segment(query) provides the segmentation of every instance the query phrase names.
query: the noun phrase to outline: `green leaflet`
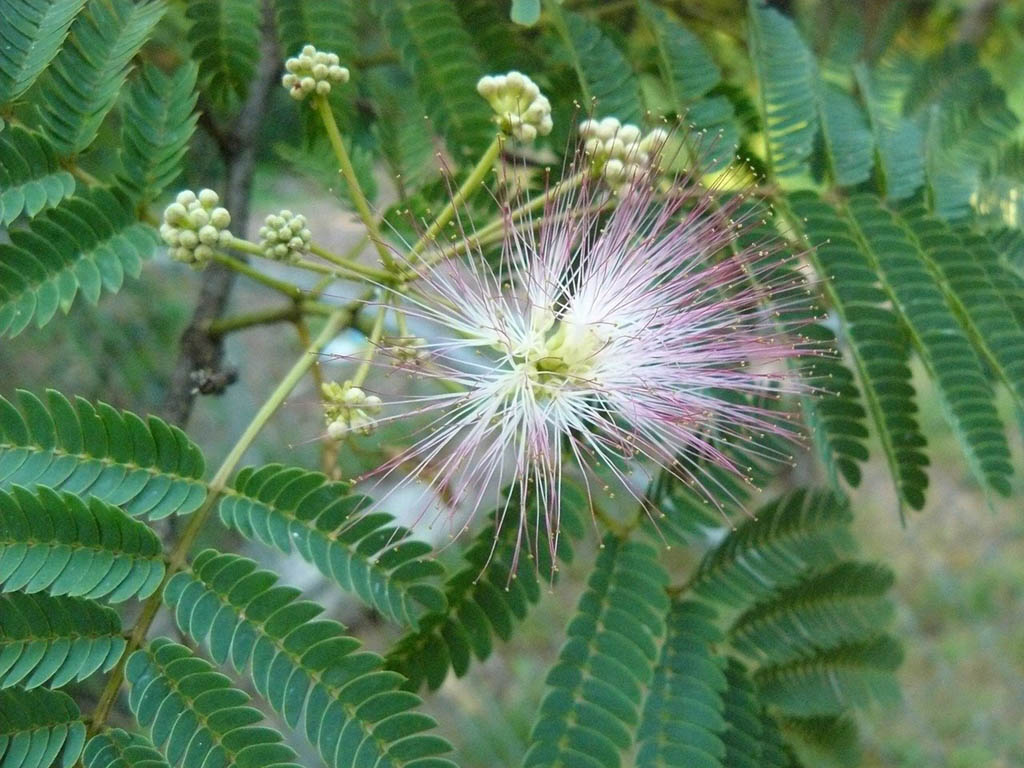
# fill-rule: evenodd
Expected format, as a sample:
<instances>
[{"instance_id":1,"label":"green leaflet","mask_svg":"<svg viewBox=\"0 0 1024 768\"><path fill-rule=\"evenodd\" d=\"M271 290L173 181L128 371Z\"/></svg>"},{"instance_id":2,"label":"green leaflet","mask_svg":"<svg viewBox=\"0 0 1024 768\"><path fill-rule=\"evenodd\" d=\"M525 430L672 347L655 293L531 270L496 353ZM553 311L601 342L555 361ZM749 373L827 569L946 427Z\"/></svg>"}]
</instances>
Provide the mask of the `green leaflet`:
<instances>
[{"instance_id":1,"label":"green leaflet","mask_svg":"<svg viewBox=\"0 0 1024 768\"><path fill-rule=\"evenodd\" d=\"M892 703L899 700L899 688L893 673L902 661L902 651L898 643L890 637L882 636L867 641L850 643L801 657L793 661L762 667L753 675L762 701L789 715L800 716L842 714L849 706L862 706L874 701Z\"/></svg>"},{"instance_id":2,"label":"green leaflet","mask_svg":"<svg viewBox=\"0 0 1024 768\"><path fill-rule=\"evenodd\" d=\"M729 641L735 649L762 662L783 663L812 653L818 648L831 648L846 642L874 636L890 621L893 611L892 605L884 596L893 584L893 574L887 568L873 564L844 561L819 574L810 574L798 584L781 590L747 610L735 621L729 631Z\"/></svg>"},{"instance_id":3,"label":"green leaflet","mask_svg":"<svg viewBox=\"0 0 1024 768\"><path fill-rule=\"evenodd\" d=\"M806 569L831 563L841 554L854 548L849 526L851 514L847 500L832 492L799 489L761 508L727 535L721 544L707 554L698 568L693 581L692 592L695 596L736 608L746 608L777 588L792 585L801 579Z\"/></svg>"},{"instance_id":4,"label":"green leaflet","mask_svg":"<svg viewBox=\"0 0 1024 768\"><path fill-rule=\"evenodd\" d=\"M171 768L159 751L144 736L119 729L107 729L91 738L87 744L82 755L82 761L85 768Z\"/></svg>"},{"instance_id":5,"label":"green leaflet","mask_svg":"<svg viewBox=\"0 0 1024 768\"><path fill-rule=\"evenodd\" d=\"M127 643L121 633L121 623L117 612L84 598L54 597L43 593L29 594L15 592L0 597L0 689L16 685L30 689L46 683L56 689L74 680L81 681L98 670L107 671L119 660Z\"/></svg>"},{"instance_id":6,"label":"green leaflet","mask_svg":"<svg viewBox=\"0 0 1024 768\"><path fill-rule=\"evenodd\" d=\"M192 23L188 31L188 39L192 46L192 56L199 66L199 76L205 93L219 107L229 107L245 98L259 58L260 32L260 5L249 0L191 0L187 5L186 15ZM294 55L289 50L284 56Z\"/></svg>"},{"instance_id":7,"label":"green leaflet","mask_svg":"<svg viewBox=\"0 0 1024 768\"><path fill-rule=\"evenodd\" d=\"M298 600L298 590L276 585L277 576L257 568L253 561L207 549L196 558L190 571L174 575L163 593L182 630L210 648L211 655L220 665L230 661L240 673L249 666L255 689L292 728L302 727L310 743L317 747L326 763L339 768L355 764L422 765L421 761L451 751L446 741L425 732L435 725L431 719L412 711L421 702L417 696L399 689L404 681L399 675L383 670L383 658L367 652L335 622L315 619L323 609L314 603ZM441 759L432 765L447 765Z\"/></svg>"},{"instance_id":8,"label":"green leaflet","mask_svg":"<svg viewBox=\"0 0 1024 768\"><path fill-rule=\"evenodd\" d=\"M16 485L10 492L0 492L0 582L4 592L19 590L30 593L46 590L52 595L66 595L105 599L110 602L119 602L132 597L145 598L156 590L165 574L159 538L147 526L128 517L121 510L94 497L85 502L69 494L59 494L47 488L39 488L37 496Z\"/></svg>"},{"instance_id":9,"label":"green leaflet","mask_svg":"<svg viewBox=\"0 0 1024 768\"><path fill-rule=\"evenodd\" d=\"M78 294L95 305L104 289L114 293L122 286L125 275L138 277L143 261L151 257L157 246L157 236L152 228L136 221L129 200L120 192L98 187L83 190L34 218L26 228L9 231L10 243L0 244L0 332L12 336L19 334L32 322L41 327L51 320L58 311L68 312Z\"/></svg>"},{"instance_id":10,"label":"green leaflet","mask_svg":"<svg viewBox=\"0 0 1024 768\"><path fill-rule=\"evenodd\" d=\"M723 765L733 768L762 768L766 742L765 733L765 724L755 688L742 664L733 658L728 658L725 668L727 687L723 696L724 709L723 713L727 726L721 736L726 752Z\"/></svg>"},{"instance_id":11,"label":"green leaflet","mask_svg":"<svg viewBox=\"0 0 1024 768\"><path fill-rule=\"evenodd\" d=\"M471 156L488 144L495 134L487 106L475 90L477 80L485 73L471 37L458 16L451 0L374 0L373 5L391 44L399 53L403 65L413 77L422 102L458 158Z\"/></svg>"},{"instance_id":12,"label":"green leaflet","mask_svg":"<svg viewBox=\"0 0 1024 768\"><path fill-rule=\"evenodd\" d=\"M674 112L684 116L687 123L697 131L707 131L712 139L698 139L698 158L707 165L706 171L719 170L730 163L739 140L739 129L732 105L725 97L709 93L722 82L721 71L700 39L658 6L646 0L639 6L657 45L659 69L668 89ZM714 152L714 157L704 157Z\"/></svg>"},{"instance_id":13,"label":"green leaflet","mask_svg":"<svg viewBox=\"0 0 1024 768\"><path fill-rule=\"evenodd\" d=\"M272 729L256 725L264 719L260 712L247 704L249 696L232 686L227 677L215 671L209 663L193 655L188 649L165 638L157 638L130 656L124 673L131 686L129 704L140 725L148 729L153 742L165 755L168 763L185 768L199 768L204 765L233 765L266 768L298 768L293 750L282 743L282 736Z\"/></svg>"},{"instance_id":14,"label":"green leaflet","mask_svg":"<svg viewBox=\"0 0 1024 768\"><path fill-rule=\"evenodd\" d=\"M86 730L78 708L72 699L62 692L39 688L32 690L15 688L0 691L0 765L4 768L50 768L54 765L69 768L77 761L85 740Z\"/></svg>"},{"instance_id":15,"label":"green leaflet","mask_svg":"<svg viewBox=\"0 0 1024 768\"><path fill-rule=\"evenodd\" d=\"M988 375L927 265L921 260L916 245L901 226L900 220L883 208L877 198L859 194L848 201L848 216L855 229L862 249L868 254L924 363L937 384L951 425L959 438L971 468L982 484L1004 495L1010 495L1009 479L1013 474L1008 445L994 401L994 395Z\"/></svg>"},{"instance_id":16,"label":"green leaflet","mask_svg":"<svg viewBox=\"0 0 1024 768\"><path fill-rule=\"evenodd\" d=\"M297 55L304 45L313 44L318 50L336 53L339 57L342 65L351 66L351 62L357 51L352 0L274 0L275 17L282 58Z\"/></svg>"},{"instance_id":17,"label":"green leaflet","mask_svg":"<svg viewBox=\"0 0 1024 768\"><path fill-rule=\"evenodd\" d=\"M638 725L644 688L650 683L665 627L664 618L668 608L667 576L651 547L637 542L619 540L610 535L605 537L586 592L580 598L577 613L567 628L567 640L547 678L549 689L541 705L523 766L615 767L621 764L621 752L632 746L633 732Z\"/></svg>"},{"instance_id":18,"label":"green leaflet","mask_svg":"<svg viewBox=\"0 0 1024 768\"><path fill-rule=\"evenodd\" d=\"M602 31L596 24L580 14L557 10L557 25L563 42L567 48L578 78L583 97L584 113L593 110L596 117L614 116L624 123L642 124L643 112L638 86L630 64L618 48Z\"/></svg>"},{"instance_id":19,"label":"green leaflet","mask_svg":"<svg viewBox=\"0 0 1024 768\"><path fill-rule=\"evenodd\" d=\"M0 224L6 226L23 214L30 218L46 208L54 206L75 191L75 178L60 166L57 155L51 144L39 135L29 132L18 126L11 126L0 132Z\"/></svg>"},{"instance_id":20,"label":"green leaflet","mask_svg":"<svg viewBox=\"0 0 1024 768\"><path fill-rule=\"evenodd\" d=\"M26 92L58 52L74 19L84 4L86 0L0 0L0 16L5 22L0 28L0 105L13 101ZM20 21L16 24L12 21L16 18Z\"/></svg>"},{"instance_id":21,"label":"green leaflet","mask_svg":"<svg viewBox=\"0 0 1024 768\"><path fill-rule=\"evenodd\" d=\"M130 412L119 412L103 402L95 406L80 397L72 403L59 393L49 389L46 403L26 391L18 391L18 407L0 396L0 490L20 486L44 486L85 497L91 496L121 507L130 515L158 519L173 514L190 514L205 500L207 489L200 479L204 470L203 455L181 430L151 416L146 422Z\"/></svg>"},{"instance_id":22,"label":"green leaflet","mask_svg":"<svg viewBox=\"0 0 1024 768\"><path fill-rule=\"evenodd\" d=\"M366 497L351 495L346 484L327 482L323 474L268 464L260 469L248 468L239 473L234 484L235 494L226 496L219 504L219 513L223 522L246 536L289 553L294 545L302 557L313 564L325 575L391 620L415 628L422 614L444 610L444 595L432 582L443 570L441 565L428 557L432 550L427 543L409 538L410 531L395 524L392 516L379 512L363 512L372 503Z\"/></svg>"},{"instance_id":23,"label":"green leaflet","mask_svg":"<svg viewBox=\"0 0 1024 768\"><path fill-rule=\"evenodd\" d=\"M450 668L459 678L466 673L474 656L483 662L494 650L494 637L505 641L511 637L515 624L526 616L530 606L540 600L543 580L554 574L550 555L543 543L535 558L515 555L520 519L520 507L514 500L505 510L500 532L496 526L497 512L492 512L488 522L462 554L467 565L447 578L444 587L447 609L424 617L419 630L409 632L397 642L387 658L388 666L408 678L410 688L415 690L425 682L430 689L437 689L444 682ZM571 541L581 538L584 532L584 515L590 512L588 500L581 489L563 480L560 507L560 533L556 555L559 562L570 563L573 557ZM549 534L541 516L541 530L537 529L532 509L527 506L527 530L522 539L529 542L546 542Z\"/></svg>"},{"instance_id":24,"label":"green leaflet","mask_svg":"<svg viewBox=\"0 0 1024 768\"><path fill-rule=\"evenodd\" d=\"M195 89L197 69L194 65L184 65L168 76L154 66L146 65L126 90L121 138L121 170L118 175L119 182L131 192L136 202L145 203L157 199L166 187L177 178L198 118L194 110L197 98Z\"/></svg>"},{"instance_id":25,"label":"green leaflet","mask_svg":"<svg viewBox=\"0 0 1024 768\"><path fill-rule=\"evenodd\" d=\"M769 165L775 176L788 177L806 174L815 136L818 129L818 112L816 106L817 75L814 59L791 20L773 8L764 5L763 0L750 0L748 12L750 31L751 54L756 67L768 153Z\"/></svg>"},{"instance_id":26,"label":"green leaflet","mask_svg":"<svg viewBox=\"0 0 1024 768\"><path fill-rule=\"evenodd\" d=\"M1024 407L1024 330L1014 317L1012 307L990 276L994 274L1005 284L1005 275L997 273L998 262L991 263L986 270L985 255L970 251L963 239L942 221L927 214L921 206L913 206L901 212L903 225L916 241L921 258L927 263L979 354L1013 394L1019 407Z\"/></svg>"},{"instance_id":27,"label":"green leaflet","mask_svg":"<svg viewBox=\"0 0 1024 768\"><path fill-rule=\"evenodd\" d=\"M131 60L142 46L165 11L165 3L158 1L136 4L126 0L90 0L71 28L69 39L48 69L37 90L30 94L38 108L40 129L52 142L60 154L67 156L80 153L92 143L106 115L114 105L128 72Z\"/></svg>"},{"instance_id":28,"label":"green leaflet","mask_svg":"<svg viewBox=\"0 0 1024 768\"><path fill-rule=\"evenodd\" d=\"M926 441L917 422L915 394L907 361L909 351L905 332L899 318L888 305L886 293L879 287L877 274L847 225L833 209L812 193L798 192L789 197L789 206L794 214L786 218L791 222L797 219L808 245L815 248L808 253L849 338L852 359L869 409L901 501L918 510L923 506L928 479L923 469L929 461L923 450Z\"/></svg>"},{"instance_id":29,"label":"green leaflet","mask_svg":"<svg viewBox=\"0 0 1024 768\"><path fill-rule=\"evenodd\" d=\"M840 768L855 768L863 764L856 723L848 716L819 716L807 718L795 718L789 717L781 719L781 728L786 740L799 755L803 765L822 766Z\"/></svg>"},{"instance_id":30,"label":"green leaflet","mask_svg":"<svg viewBox=\"0 0 1024 768\"><path fill-rule=\"evenodd\" d=\"M666 620L667 634L649 689L637 735L636 768L719 768L725 756L725 747L720 737L725 728L723 694L727 686L722 660L711 648L723 641L723 634L714 626L715 612L697 602L673 601Z\"/></svg>"}]
</instances>

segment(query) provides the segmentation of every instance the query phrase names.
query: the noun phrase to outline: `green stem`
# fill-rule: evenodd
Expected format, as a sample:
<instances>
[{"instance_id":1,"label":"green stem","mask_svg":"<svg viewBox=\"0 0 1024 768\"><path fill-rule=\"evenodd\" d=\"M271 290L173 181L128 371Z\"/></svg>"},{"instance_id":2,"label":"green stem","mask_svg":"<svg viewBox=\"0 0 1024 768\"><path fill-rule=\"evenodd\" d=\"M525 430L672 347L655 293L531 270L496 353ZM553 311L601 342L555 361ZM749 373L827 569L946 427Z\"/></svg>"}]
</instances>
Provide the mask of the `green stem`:
<instances>
[{"instance_id":1,"label":"green stem","mask_svg":"<svg viewBox=\"0 0 1024 768\"><path fill-rule=\"evenodd\" d=\"M339 256L312 243L308 249L313 254L340 268L357 275L368 278L379 283L389 283L395 278L391 272L360 263L350 258ZM365 244L366 238L361 242Z\"/></svg>"},{"instance_id":2,"label":"green stem","mask_svg":"<svg viewBox=\"0 0 1024 768\"><path fill-rule=\"evenodd\" d=\"M364 224L385 268L393 271L394 261L380 233L376 220L371 211L367 200L362 190L328 101L325 96L316 96L316 107L323 121L331 145L340 166L341 172L348 186L351 198L357 212Z\"/></svg>"},{"instance_id":3,"label":"green stem","mask_svg":"<svg viewBox=\"0 0 1024 768\"><path fill-rule=\"evenodd\" d=\"M229 479L245 453L272 415L284 402L294 387L316 360L318 354L337 334L351 318L353 310L349 305L338 309L328 319L321 332L280 382L254 417L218 469L208 486L208 494L202 506L192 514L182 535L169 555L166 571L160 587L147 599L133 628L126 648L100 696L89 727L89 736L97 733L102 727L110 713L124 679L124 669L128 657L142 645L161 604L164 589L170 578L184 566L188 553L195 542L203 526L227 485Z\"/></svg>"},{"instance_id":4,"label":"green stem","mask_svg":"<svg viewBox=\"0 0 1024 768\"><path fill-rule=\"evenodd\" d=\"M492 169L501 152L503 141L503 136L499 134L494 139L467 178L450 201L420 239L413 245L408 254L408 259L410 263L430 244L434 242L442 230L452 219L458 209L481 184Z\"/></svg>"},{"instance_id":5,"label":"green stem","mask_svg":"<svg viewBox=\"0 0 1024 768\"><path fill-rule=\"evenodd\" d=\"M302 289L291 283L274 278L259 271L248 264L223 253L215 251L213 255L213 259L237 272L246 276L295 300L301 299L303 295Z\"/></svg>"},{"instance_id":6,"label":"green stem","mask_svg":"<svg viewBox=\"0 0 1024 768\"><path fill-rule=\"evenodd\" d=\"M389 305L385 302L379 306L375 320L369 336L367 348L362 360L351 381L351 386L360 387L368 375L373 358L380 344L383 332L384 321Z\"/></svg>"}]
</instances>

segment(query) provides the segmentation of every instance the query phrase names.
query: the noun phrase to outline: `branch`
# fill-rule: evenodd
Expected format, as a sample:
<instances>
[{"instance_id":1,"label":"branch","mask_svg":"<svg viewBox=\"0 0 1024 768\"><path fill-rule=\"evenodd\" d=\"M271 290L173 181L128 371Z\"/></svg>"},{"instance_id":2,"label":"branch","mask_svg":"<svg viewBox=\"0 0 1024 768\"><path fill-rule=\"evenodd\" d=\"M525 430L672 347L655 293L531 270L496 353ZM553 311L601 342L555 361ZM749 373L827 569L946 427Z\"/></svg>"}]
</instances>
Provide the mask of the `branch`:
<instances>
[{"instance_id":1,"label":"branch","mask_svg":"<svg viewBox=\"0 0 1024 768\"><path fill-rule=\"evenodd\" d=\"M196 395L204 388L196 384L197 380L218 382L217 386L205 388L214 393L219 393L236 378L231 371L222 371L223 346L221 337L211 335L209 330L213 322L222 316L226 310L236 274L234 270L219 264L212 264L204 271L204 280L191 321L181 336L179 358L163 408L166 420L183 427L190 417ZM216 127L207 119L220 149L226 168L225 206L231 211L237 234L244 237L248 218L258 130L265 116L270 92L277 82L280 67L271 2L264 0L260 61L247 98L225 141Z\"/></svg>"}]
</instances>

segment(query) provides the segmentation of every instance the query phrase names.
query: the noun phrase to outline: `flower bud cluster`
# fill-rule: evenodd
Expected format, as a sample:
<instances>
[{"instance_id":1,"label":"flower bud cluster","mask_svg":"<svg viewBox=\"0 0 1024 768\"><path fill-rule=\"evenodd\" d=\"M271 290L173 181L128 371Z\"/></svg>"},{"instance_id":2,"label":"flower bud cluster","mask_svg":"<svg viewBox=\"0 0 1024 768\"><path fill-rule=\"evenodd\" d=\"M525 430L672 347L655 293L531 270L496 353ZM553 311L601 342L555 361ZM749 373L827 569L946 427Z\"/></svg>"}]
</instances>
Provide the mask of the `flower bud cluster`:
<instances>
[{"instance_id":1,"label":"flower bud cluster","mask_svg":"<svg viewBox=\"0 0 1024 768\"><path fill-rule=\"evenodd\" d=\"M230 222L230 214L224 207L218 207L219 198L216 192L210 189L203 189L197 194L189 190L184 190L177 195L176 200L165 209L160 234L168 246L171 257L178 261L201 266L210 260L216 246L225 247L231 244L232 236L228 229Z\"/></svg>"},{"instance_id":2,"label":"flower bud cluster","mask_svg":"<svg viewBox=\"0 0 1024 768\"><path fill-rule=\"evenodd\" d=\"M426 359L427 355L426 349L427 341L421 337L404 336L406 337L395 337L389 340L390 352L394 357L399 365L406 365L419 363Z\"/></svg>"},{"instance_id":3,"label":"flower bud cluster","mask_svg":"<svg viewBox=\"0 0 1024 768\"><path fill-rule=\"evenodd\" d=\"M539 87L527 76L517 71L511 71L505 75L485 76L478 81L477 88L479 94L487 100L495 113L495 121L502 133L522 141L532 141L538 136L548 135L552 129L551 107L548 99L540 93Z\"/></svg>"},{"instance_id":4,"label":"flower bud cluster","mask_svg":"<svg viewBox=\"0 0 1024 768\"><path fill-rule=\"evenodd\" d=\"M306 218L300 214L294 214L289 210L282 210L277 214L272 214L266 217L264 224L259 230L260 246L267 258L282 261L296 261L302 253L308 250L311 240L311 233L307 226Z\"/></svg>"},{"instance_id":5,"label":"flower bud cluster","mask_svg":"<svg viewBox=\"0 0 1024 768\"><path fill-rule=\"evenodd\" d=\"M285 65L287 72L282 78L282 85L287 88L293 99L301 100L310 94L326 95L330 92L332 82L345 83L349 81L350 71L339 64L339 58L336 54L318 51L313 45L305 45L298 56L287 59Z\"/></svg>"},{"instance_id":6,"label":"flower bud cluster","mask_svg":"<svg viewBox=\"0 0 1024 768\"><path fill-rule=\"evenodd\" d=\"M624 124L614 117L606 117L600 120L589 119L580 124L579 133L583 141L583 150L591 162L595 175L603 178L616 191L647 173L666 143L668 136L665 130L656 127L644 135L639 127L629 123Z\"/></svg>"},{"instance_id":7,"label":"flower bud cluster","mask_svg":"<svg viewBox=\"0 0 1024 768\"><path fill-rule=\"evenodd\" d=\"M341 385L336 382L323 383L321 391L325 399L325 418L328 436L334 440L341 440L350 434L371 435L377 426L371 416L381 412L381 399L375 395L367 395L360 387L352 386L350 380Z\"/></svg>"}]
</instances>

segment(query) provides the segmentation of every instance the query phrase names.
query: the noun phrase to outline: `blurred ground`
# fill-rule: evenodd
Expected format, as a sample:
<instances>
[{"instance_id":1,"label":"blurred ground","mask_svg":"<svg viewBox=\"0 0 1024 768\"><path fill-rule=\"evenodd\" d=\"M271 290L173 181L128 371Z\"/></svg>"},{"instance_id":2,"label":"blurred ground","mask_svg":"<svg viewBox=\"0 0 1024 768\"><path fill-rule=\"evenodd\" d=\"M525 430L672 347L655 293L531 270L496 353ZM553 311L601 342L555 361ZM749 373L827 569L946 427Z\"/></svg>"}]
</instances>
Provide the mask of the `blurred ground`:
<instances>
[{"instance_id":1,"label":"blurred ground","mask_svg":"<svg viewBox=\"0 0 1024 768\"><path fill-rule=\"evenodd\" d=\"M1014 498L987 501L967 471L933 394L923 385L923 419L933 461L928 506L901 527L888 474L876 449L861 488L853 494L857 528L865 556L883 560L896 571L897 618L893 631L905 644L906 660L900 673L905 699L898 708L869 710L860 717L865 736L865 765L876 767L1012 768L1024 765L1024 471L1017 475ZM67 320L4 342L0 359L0 394L8 395L19 386L39 391L47 386L141 411L156 411L177 352L177 337L188 318L201 276L177 265L159 262L147 265L143 277L116 296L104 298L99 310L78 304ZM462 680L451 680L427 702L445 736L454 742L462 768L488 768L518 764L543 687L543 674L560 647L567 615L572 611L591 561L591 548L581 546L578 561L565 572L556 592L533 611L512 640ZM228 358L240 368L241 378L226 397L200 400L190 431L215 466L277 379L291 364L300 348L291 327L277 326L247 331L231 337ZM316 468L321 419L311 383L306 379L247 456L247 464L277 460ZM302 182L265 173L258 178L253 219L285 206L307 214L320 241L342 251L354 238L352 219L336 203ZM276 563L289 582L311 589L310 596L329 605L332 614L348 622L365 620L298 560ZM240 282L233 311L244 311L276 300L265 289ZM379 650L393 637L385 627L361 624L358 634ZM212 525L206 541L224 546L243 546ZM1019 430L1013 429L1017 466L1024 468ZM343 367L336 367L331 375L343 377Z\"/></svg>"}]
</instances>

